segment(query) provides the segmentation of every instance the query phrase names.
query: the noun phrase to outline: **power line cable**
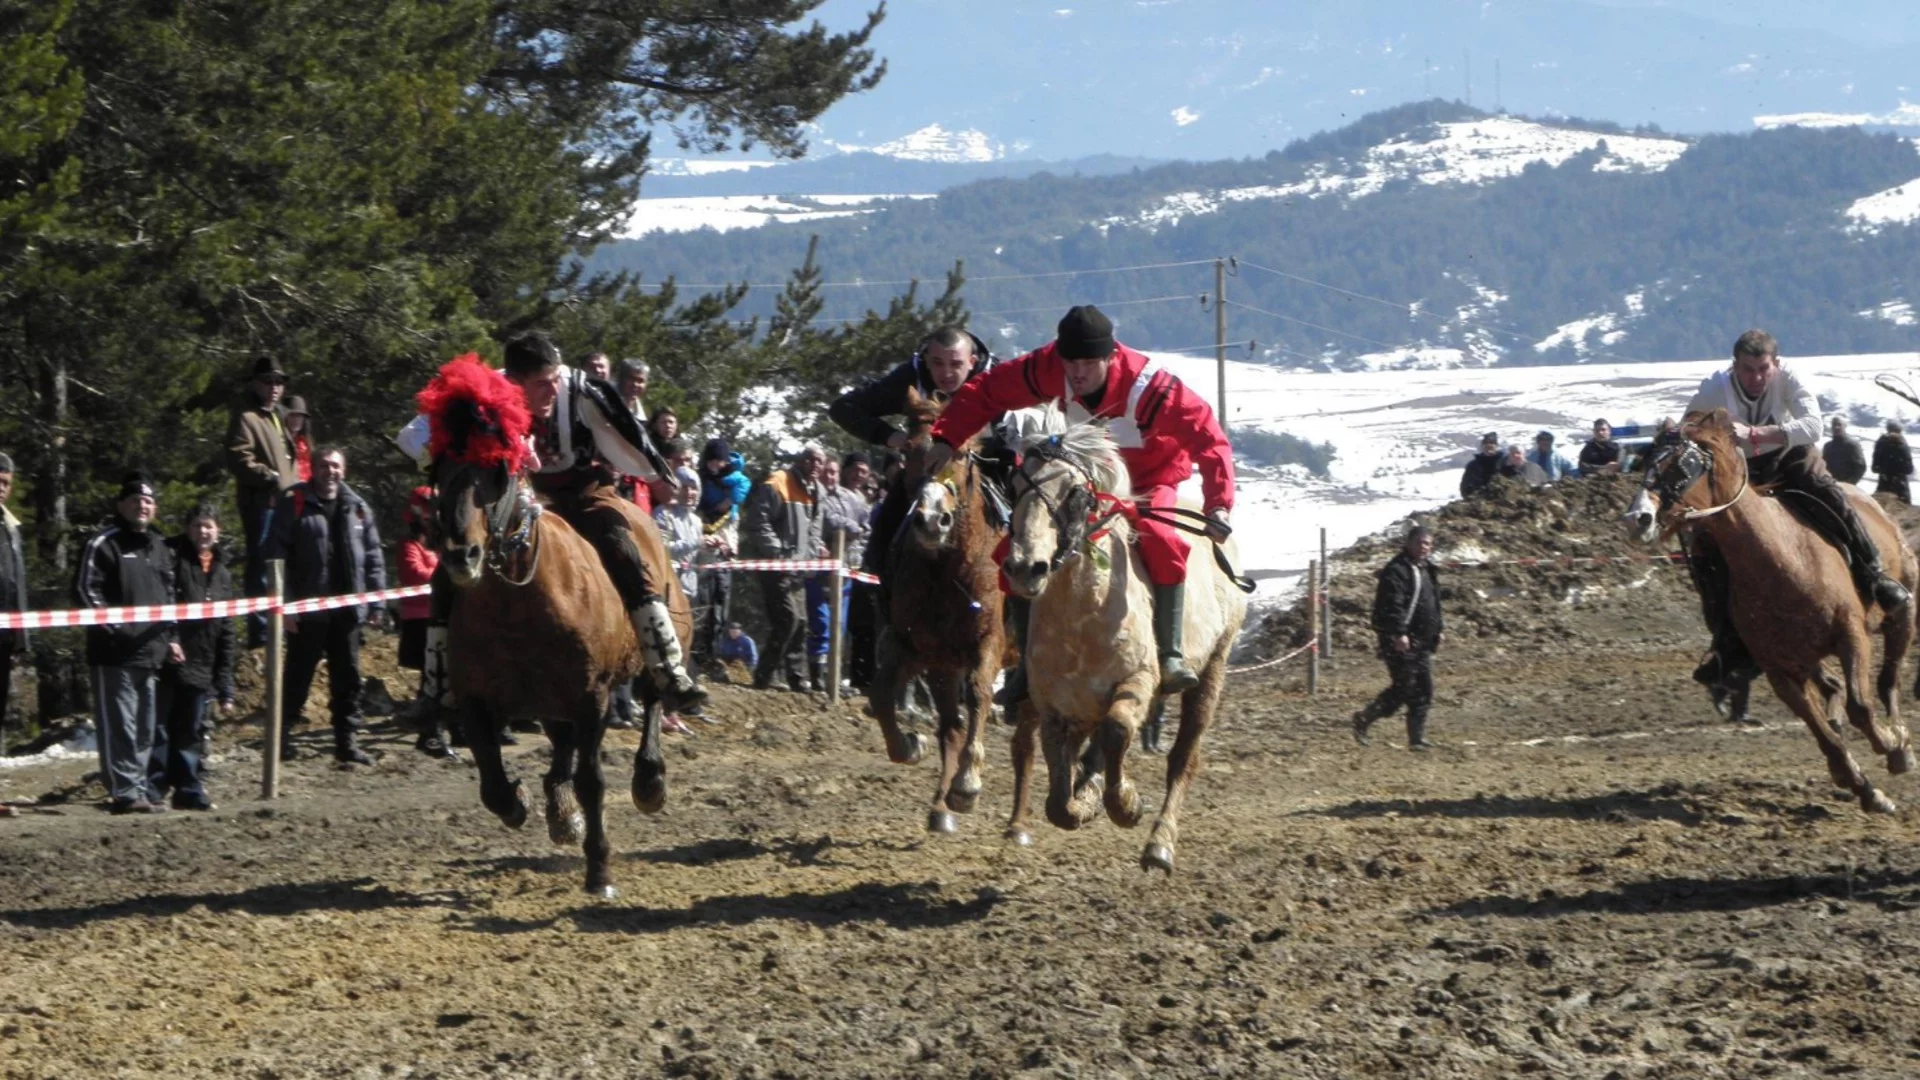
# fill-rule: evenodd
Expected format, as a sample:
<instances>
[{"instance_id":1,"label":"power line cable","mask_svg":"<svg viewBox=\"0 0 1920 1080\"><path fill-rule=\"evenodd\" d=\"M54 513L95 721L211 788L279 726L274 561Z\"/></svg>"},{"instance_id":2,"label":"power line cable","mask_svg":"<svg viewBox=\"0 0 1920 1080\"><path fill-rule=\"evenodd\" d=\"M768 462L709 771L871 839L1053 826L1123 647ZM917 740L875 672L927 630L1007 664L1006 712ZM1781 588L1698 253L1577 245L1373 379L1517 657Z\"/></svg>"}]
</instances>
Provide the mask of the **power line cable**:
<instances>
[{"instance_id":1,"label":"power line cable","mask_svg":"<svg viewBox=\"0 0 1920 1080\"><path fill-rule=\"evenodd\" d=\"M1231 299L1224 299L1223 303L1228 306L1294 323L1326 333L1348 338L1389 349L1396 350L1409 347L1404 344L1389 343L1314 323L1294 317L1245 304Z\"/></svg>"},{"instance_id":2,"label":"power line cable","mask_svg":"<svg viewBox=\"0 0 1920 1080\"><path fill-rule=\"evenodd\" d=\"M990 275L966 278L966 283L1026 280L1135 272L1212 264L1212 258L1180 261L1024 274ZM945 277L946 271L941 271L938 275L900 280L817 282L814 287L825 288L899 287ZM739 282L702 283L674 281L675 288L694 289L721 289L741 287ZM746 289L786 288L790 281L745 283ZM653 283L635 282L635 288L665 288L667 281Z\"/></svg>"},{"instance_id":3,"label":"power line cable","mask_svg":"<svg viewBox=\"0 0 1920 1080\"><path fill-rule=\"evenodd\" d=\"M1403 303L1371 295L1262 265L1243 258L1239 260L1241 265L1286 279L1330 291L1335 293L1397 309L1411 317L1421 317L1438 320L1443 327L1451 320L1441 314L1424 310L1420 303ZM1527 335L1489 323L1484 328L1492 332L1498 333L1523 344L1533 345L1534 339Z\"/></svg>"},{"instance_id":4,"label":"power line cable","mask_svg":"<svg viewBox=\"0 0 1920 1080\"><path fill-rule=\"evenodd\" d=\"M1103 307L1113 307L1181 301L1191 302L1197 299L1200 294L1179 294L1156 297L1130 300L1095 301L1097 305ZM1021 309L1000 309L968 312L972 316L1025 314L1044 312L1055 312L1060 310L1057 304L1044 307Z\"/></svg>"}]
</instances>

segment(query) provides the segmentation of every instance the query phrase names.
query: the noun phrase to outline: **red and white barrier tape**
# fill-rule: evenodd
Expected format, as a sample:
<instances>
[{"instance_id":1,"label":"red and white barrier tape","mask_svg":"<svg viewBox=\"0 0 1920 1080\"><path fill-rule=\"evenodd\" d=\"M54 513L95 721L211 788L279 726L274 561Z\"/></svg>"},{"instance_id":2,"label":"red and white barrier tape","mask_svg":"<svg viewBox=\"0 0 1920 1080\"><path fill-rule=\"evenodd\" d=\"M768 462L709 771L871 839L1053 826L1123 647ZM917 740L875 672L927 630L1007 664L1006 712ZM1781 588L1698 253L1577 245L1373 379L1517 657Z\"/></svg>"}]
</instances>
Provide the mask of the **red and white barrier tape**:
<instances>
[{"instance_id":1,"label":"red and white barrier tape","mask_svg":"<svg viewBox=\"0 0 1920 1080\"><path fill-rule=\"evenodd\" d=\"M1228 668L1228 674L1239 674L1248 673L1280 665L1301 655L1315 648L1318 644L1318 637L1311 639L1300 647L1287 654L1261 662L1245 666Z\"/></svg>"},{"instance_id":2,"label":"red and white barrier tape","mask_svg":"<svg viewBox=\"0 0 1920 1080\"><path fill-rule=\"evenodd\" d=\"M0 613L0 630L73 628L86 626L170 622L232 617L270 611L278 605L287 616L428 595L431 586L421 585L347 595L304 599L284 603L265 597L194 603ZM726 570L812 572L832 570L836 564L831 559L808 560L746 560L698 566L697 570ZM849 580L878 584L876 576L848 569L844 574Z\"/></svg>"}]
</instances>

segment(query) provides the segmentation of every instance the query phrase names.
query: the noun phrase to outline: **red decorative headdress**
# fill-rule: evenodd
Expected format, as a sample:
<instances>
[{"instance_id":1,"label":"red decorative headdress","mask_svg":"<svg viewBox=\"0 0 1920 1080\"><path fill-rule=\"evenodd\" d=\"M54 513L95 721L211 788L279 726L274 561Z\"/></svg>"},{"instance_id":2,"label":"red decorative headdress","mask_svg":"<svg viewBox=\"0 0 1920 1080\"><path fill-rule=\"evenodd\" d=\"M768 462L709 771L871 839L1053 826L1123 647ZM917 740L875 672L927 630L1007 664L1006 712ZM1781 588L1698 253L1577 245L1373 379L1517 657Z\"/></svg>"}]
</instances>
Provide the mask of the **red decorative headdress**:
<instances>
[{"instance_id":1,"label":"red decorative headdress","mask_svg":"<svg viewBox=\"0 0 1920 1080\"><path fill-rule=\"evenodd\" d=\"M532 425L523 390L470 352L445 364L431 383L416 396L417 409L430 419L429 453L437 460L443 456L469 464L484 466L504 465L518 472L526 455L526 437Z\"/></svg>"}]
</instances>

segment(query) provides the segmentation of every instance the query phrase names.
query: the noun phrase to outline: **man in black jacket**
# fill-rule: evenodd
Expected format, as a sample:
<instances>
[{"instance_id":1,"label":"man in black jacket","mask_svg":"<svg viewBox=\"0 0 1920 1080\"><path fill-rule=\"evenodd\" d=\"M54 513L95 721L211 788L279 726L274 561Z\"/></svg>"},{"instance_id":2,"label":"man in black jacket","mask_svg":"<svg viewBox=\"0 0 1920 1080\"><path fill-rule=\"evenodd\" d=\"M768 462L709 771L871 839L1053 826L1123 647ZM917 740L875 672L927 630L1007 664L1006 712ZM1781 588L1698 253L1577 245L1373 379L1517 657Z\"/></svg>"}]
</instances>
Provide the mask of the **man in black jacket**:
<instances>
[{"instance_id":1,"label":"man in black jacket","mask_svg":"<svg viewBox=\"0 0 1920 1080\"><path fill-rule=\"evenodd\" d=\"M331 447L315 455L313 480L288 489L275 504L264 549L266 558L286 561L286 598L290 600L349 595L386 588L385 568L373 514L364 500L345 483L346 462L343 450ZM360 604L301 614L286 620L288 640L283 699L282 757L293 757L294 749L286 734L302 713L319 662L324 654L329 666L329 704L336 762L368 765L374 762L357 744L358 702L362 684L359 656L362 624L369 618L369 605Z\"/></svg>"},{"instance_id":2,"label":"man in black jacket","mask_svg":"<svg viewBox=\"0 0 1920 1080\"><path fill-rule=\"evenodd\" d=\"M1489 431L1483 435L1477 455L1468 462L1463 473L1459 489L1462 497L1469 497L1484 489L1500 471L1504 460L1498 433Z\"/></svg>"},{"instance_id":3,"label":"man in black jacket","mask_svg":"<svg viewBox=\"0 0 1920 1080\"><path fill-rule=\"evenodd\" d=\"M1378 639L1378 654L1386 664L1392 682L1375 700L1353 714L1351 720L1355 740L1365 746L1371 724L1405 706L1409 750L1423 751L1431 746L1424 735L1433 694L1431 658L1439 645L1443 627L1437 577L1429 558L1434 547L1430 530L1417 526L1408 532L1403 548L1379 573L1371 623Z\"/></svg>"},{"instance_id":4,"label":"man in black jacket","mask_svg":"<svg viewBox=\"0 0 1920 1080\"><path fill-rule=\"evenodd\" d=\"M174 810L214 810L202 780L201 769L212 724L207 712L216 699L222 716L233 708L236 635L230 618L187 620L176 625L176 637L183 655L181 662L168 665L161 674L158 698L159 723L148 768L152 786L161 796L170 791ZM174 560L175 598L183 604L233 600L236 591L228 567L228 554L221 546L217 512L210 502L195 507L184 534L170 542Z\"/></svg>"},{"instance_id":5,"label":"man in black jacket","mask_svg":"<svg viewBox=\"0 0 1920 1080\"><path fill-rule=\"evenodd\" d=\"M1901 422L1889 419L1886 423L1886 432L1877 440L1873 454L1873 470L1877 475L1876 493L1891 493L1903 503L1911 503L1909 480L1914 470L1911 451L1905 439Z\"/></svg>"},{"instance_id":6,"label":"man in black jacket","mask_svg":"<svg viewBox=\"0 0 1920 1080\"><path fill-rule=\"evenodd\" d=\"M1866 457L1859 441L1848 435L1846 419L1837 416L1832 419L1830 427L1831 437L1823 448L1822 457L1828 472L1838 481L1857 485L1867 471Z\"/></svg>"},{"instance_id":7,"label":"man in black jacket","mask_svg":"<svg viewBox=\"0 0 1920 1080\"><path fill-rule=\"evenodd\" d=\"M86 659L92 669L97 733L103 784L107 787L112 813L152 813L166 810L149 780L149 761L157 724L157 676L164 663L179 663L183 657L170 622L101 624L86 629ZM167 604L174 601L172 557L163 538L150 528L155 512L154 487L143 475L134 473L123 479L113 518L88 540L78 564L75 586L77 602L88 608Z\"/></svg>"}]
</instances>

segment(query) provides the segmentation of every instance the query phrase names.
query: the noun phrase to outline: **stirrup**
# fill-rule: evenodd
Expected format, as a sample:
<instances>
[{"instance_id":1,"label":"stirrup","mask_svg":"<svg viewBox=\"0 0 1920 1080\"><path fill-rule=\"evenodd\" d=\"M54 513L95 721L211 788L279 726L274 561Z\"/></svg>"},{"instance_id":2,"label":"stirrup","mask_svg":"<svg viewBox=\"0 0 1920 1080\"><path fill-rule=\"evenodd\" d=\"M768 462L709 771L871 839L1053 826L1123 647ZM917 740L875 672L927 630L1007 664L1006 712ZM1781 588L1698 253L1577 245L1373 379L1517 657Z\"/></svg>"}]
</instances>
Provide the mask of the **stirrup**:
<instances>
[{"instance_id":1,"label":"stirrup","mask_svg":"<svg viewBox=\"0 0 1920 1080\"><path fill-rule=\"evenodd\" d=\"M1870 584L1869 595L1883 610L1894 611L1908 604L1912 599L1910 591L1902 584L1885 573L1880 573Z\"/></svg>"},{"instance_id":2,"label":"stirrup","mask_svg":"<svg viewBox=\"0 0 1920 1080\"><path fill-rule=\"evenodd\" d=\"M1171 696L1185 693L1197 687L1200 682L1198 675L1193 672L1182 655L1174 654L1160 657L1160 675L1157 693L1161 696Z\"/></svg>"}]
</instances>

